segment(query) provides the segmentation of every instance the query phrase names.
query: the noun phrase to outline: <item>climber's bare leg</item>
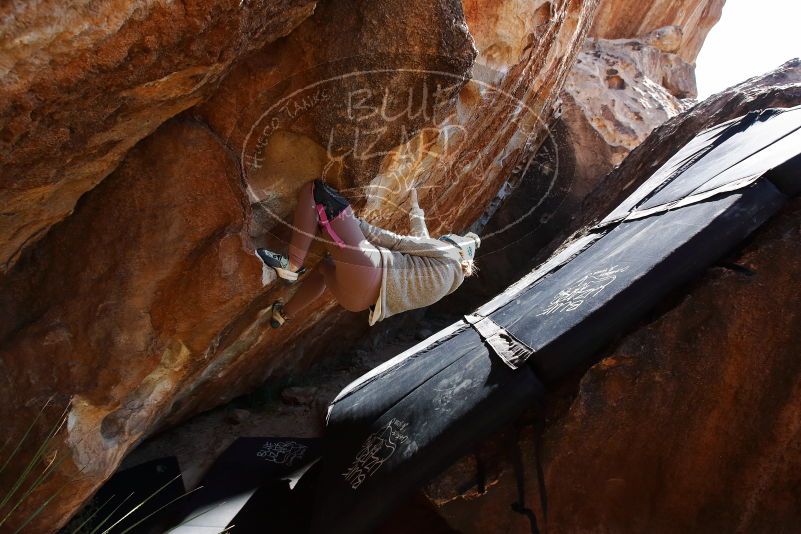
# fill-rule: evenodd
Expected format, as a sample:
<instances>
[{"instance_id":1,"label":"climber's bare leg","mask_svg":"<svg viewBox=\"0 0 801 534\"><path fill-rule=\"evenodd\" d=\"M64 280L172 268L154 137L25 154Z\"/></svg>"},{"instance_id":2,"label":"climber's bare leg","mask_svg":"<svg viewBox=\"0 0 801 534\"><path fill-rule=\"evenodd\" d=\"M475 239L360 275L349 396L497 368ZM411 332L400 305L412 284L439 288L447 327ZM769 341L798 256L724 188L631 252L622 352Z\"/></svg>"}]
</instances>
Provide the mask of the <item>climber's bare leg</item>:
<instances>
[{"instance_id":1,"label":"climber's bare leg","mask_svg":"<svg viewBox=\"0 0 801 534\"><path fill-rule=\"evenodd\" d=\"M331 224L335 232L346 244L342 247L333 242L325 232L321 234L326 240L327 249L335 264L335 269L326 272L326 284L342 307L350 311L362 311L374 304L378 297L382 278L381 259L379 250L366 239L353 212L351 207L347 207Z\"/></svg>"},{"instance_id":2,"label":"climber's bare leg","mask_svg":"<svg viewBox=\"0 0 801 534\"><path fill-rule=\"evenodd\" d=\"M313 196L313 185L311 181L302 186L298 195L298 200L294 215L293 225L294 225L289 247L288 253L290 261L290 270L297 271L303 264L313 239L316 235L318 231L318 216L315 209L315 204Z\"/></svg>"},{"instance_id":3,"label":"climber's bare leg","mask_svg":"<svg viewBox=\"0 0 801 534\"><path fill-rule=\"evenodd\" d=\"M298 291L283 308L288 317L295 315L312 301L320 296L327 286L340 305L351 311L361 311L376 303L381 283L381 263L379 250L367 241L351 208L348 207L330 223L334 230L344 243L344 247L337 244L325 232L321 233L334 265L322 262L320 268L315 270L314 276L310 275ZM317 229L318 219L313 196L312 183L304 185L300 192L295 217L295 226L289 246L290 266L294 271L302 265ZM325 287L322 287L318 274L322 276Z\"/></svg>"},{"instance_id":4,"label":"climber's bare leg","mask_svg":"<svg viewBox=\"0 0 801 534\"><path fill-rule=\"evenodd\" d=\"M324 293L327 288L325 271L328 269L333 269L333 265L328 264L324 260L310 273L303 279L299 288L284 307L284 313L289 318L295 316L305 307L313 301L319 298Z\"/></svg>"},{"instance_id":5,"label":"climber's bare leg","mask_svg":"<svg viewBox=\"0 0 801 534\"><path fill-rule=\"evenodd\" d=\"M380 263L380 252L367 242L371 250L348 244L355 241L352 234L344 235L347 229L335 227L335 232L346 242L346 247L342 248L335 244L327 243L327 247L331 256L323 260L304 280L301 286L285 306L284 311L288 318L296 317L310 303L321 296L327 288L341 306L350 311L361 311L376 303L379 293L382 274ZM357 230L362 233L355 219L351 219Z\"/></svg>"}]
</instances>

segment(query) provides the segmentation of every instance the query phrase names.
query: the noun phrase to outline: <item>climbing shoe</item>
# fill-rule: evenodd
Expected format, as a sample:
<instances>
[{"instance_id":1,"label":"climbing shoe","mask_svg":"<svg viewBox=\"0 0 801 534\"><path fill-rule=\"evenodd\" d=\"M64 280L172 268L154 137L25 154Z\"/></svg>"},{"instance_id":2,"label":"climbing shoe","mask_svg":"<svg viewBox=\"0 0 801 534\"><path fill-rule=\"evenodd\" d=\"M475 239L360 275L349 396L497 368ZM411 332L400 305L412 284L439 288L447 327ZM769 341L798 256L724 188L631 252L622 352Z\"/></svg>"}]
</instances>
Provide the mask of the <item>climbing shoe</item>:
<instances>
[{"instance_id":1,"label":"climbing shoe","mask_svg":"<svg viewBox=\"0 0 801 534\"><path fill-rule=\"evenodd\" d=\"M272 306L272 314L270 323L272 328L276 329L283 325L287 320L283 310L283 304L279 301L275 301Z\"/></svg>"},{"instance_id":2,"label":"climbing shoe","mask_svg":"<svg viewBox=\"0 0 801 534\"><path fill-rule=\"evenodd\" d=\"M276 272L278 277L290 282L295 282L298 278L306 269L301 268L297 271L290 270L289 265L289 258L283 255L264 248L256 248L256 253L261 260L269 267L273 268Z\"/></svg>"}]
</instances>

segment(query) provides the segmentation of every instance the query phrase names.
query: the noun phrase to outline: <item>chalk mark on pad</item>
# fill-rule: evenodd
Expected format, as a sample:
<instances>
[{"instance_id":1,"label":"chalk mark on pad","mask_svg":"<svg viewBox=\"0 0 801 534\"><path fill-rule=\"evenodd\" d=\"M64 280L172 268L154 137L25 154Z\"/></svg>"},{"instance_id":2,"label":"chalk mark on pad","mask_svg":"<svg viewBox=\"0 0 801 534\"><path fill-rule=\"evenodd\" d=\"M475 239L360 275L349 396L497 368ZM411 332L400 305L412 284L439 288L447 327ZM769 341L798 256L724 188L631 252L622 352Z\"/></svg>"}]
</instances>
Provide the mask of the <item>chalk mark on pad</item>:
<instances>
[{"instance_id":1,"label":"chalk mark on pad","mask_svg":"<svg viewBox=\"0 0 801 534\"><path fill-rule=\"evenodd\" d=\"M342 475L354 491L370 476L374 474L397 450L397 446L407 441L409 436L405 433L409 423L393 418L384 428L368 436L348 470Z\"/></svg>"},{"instance_id":2,"label":"chalk mark on pad","mask_svg":"<svg viewBox=\"0 0 801 534\"><path fill-rule=\"evenodd\" d=\"M308 447L299 443L292 441L281 441L279 442L267 441L256 454L260 458L269 462L283 465L292 466L297 461L302 459L305 454Z\"/></svg>"},{"instance_id":3,"label":"chalk mark on pad","mask_svg":"<svg viewBox=\"0 0 801 534\"><path fill-rule=\"evenodd\" d=\"M554 313L569 312L579 308L586 300L599 294L609 285L615 280L618 274L627 270L629 266L623 266L615 265L615 266L595 271L586 275L565 289L561 290L552 300L548 306L540 313L537 316L549 315Z\"/></svg>"}]
</instances>

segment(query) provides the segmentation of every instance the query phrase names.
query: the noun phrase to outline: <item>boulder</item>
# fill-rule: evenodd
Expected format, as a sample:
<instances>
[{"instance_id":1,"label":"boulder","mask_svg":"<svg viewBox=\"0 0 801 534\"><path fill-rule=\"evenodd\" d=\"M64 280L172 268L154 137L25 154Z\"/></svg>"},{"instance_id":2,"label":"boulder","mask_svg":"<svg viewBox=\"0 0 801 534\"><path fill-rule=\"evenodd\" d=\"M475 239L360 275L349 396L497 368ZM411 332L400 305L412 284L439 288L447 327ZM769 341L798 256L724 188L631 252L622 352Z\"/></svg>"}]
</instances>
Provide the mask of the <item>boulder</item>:
<instances>
[{"instance_id":1,"label":"boulder","mask_svg":"<svg viewBox=\"0 0 801 534\"><path fill-rule=\"evenodd\" d=\"M530 532L529 518L509 510L519 495L518 477L522 477L526 505L543 522L535 453L538 440L548 504L547 527L550 532L604 531L639 532L781 531L792 530L799 520L797 507L798 469L796 396L801 389L801 371L795 361L795 336L801 326L801 303L791 288L801 258L795 245L801 232L801 203L796 200L754 234L743 248L688 287L679 289L630 333L598 355L599 362L549 394L545 432L539 439L525 416L515 429L509 429L482 445L477 454L462 459L425 490L452 528L460 532ZM698 131L755 109L801 105L801 62L795 60L768 74L747 81L701 103L659 126L588 198L580 226L607 212ZM513 467L519 454L523 467Z\"/></svg>"},{"instance_id":2,"label":"boulder","mask_svg":"<svg viewBox=\"0 0 801 534\"><path fill-rule=\"evenodd\" d=\"M658 0L650 2L639 2L628 0L602 0L591 31L591 36L609 39L631 38L643 36L650 33L648 39L651 43L660 42L671 52L677 53L682 59L693 64L709 31L720 18L725 0ZM681 38L672 30L656 31L667 26L678 26L681 30Z\"/></svg>"},{"instance_id":3,"label":"boulder","mask_svg":"<svg viewBox=\"0 0 801 534\"><path fill-rule=\"evenodd\" d=\"M48 0L34 3L6 3L0 7L0 174L5 178L0 193L0 274L8 270L24 248L42 237L51 226L71 213L80 196L94 187L115 168L128 150L169 118L205 99L237 58L288 33L314 11L314 0L291 0L243 2L236 0L194 0L180 3L122 0L92 4Z\"/></svg>"},{"instance_id":4,"label":"boulder","mask_svg":"<svg viewBox=\"0 0 801 534\"><path fill-rule=\"evenodd\" d=\"M470 302L475 305L487 300L532 268L541 251L557 233L570 226L581 204L607 173L613 169L658 126L690 106L689 96L695 96L694 68L677 55L647 44L644 39L613 39L587 38L560 94L559 117L550 125L548 135L524 175L508 182L502 205L488 217L482 233L482 247L479 251L479 275L466 283L471 296L461 294L449 300L477 297Z\"/></svg>"},{"instance_id":5,"label":"boulder","mask_svg":"<svg viewBox=\"0 0 801 534\"><path fill-rule=\"evenodd\" d=\"M63 458L58 470L22 504L20 518L29 513L61 484L70 483L70 492L61 494L40 517L40 533L64 520L113 471L128 449L152 429L194 374L213 373L215 347L228 324L262 291L260 262L249 249L244 215L250 207L242 200L237 164L203 124L173 119L131 150L122 165L82 200L75 214L55 227L32 253L24 255L0 286L3 312L0 357L0 369L7 382L1 390L5 439L19 440L41 407L52 397L55 410L69 407L68 423L50 446ZM29 458L25 453L2 473L2 487L9 487ZM45 425L27 438L26 450L32 453L45 439ZM52 425L52 414L45 418Z\"/></svg>"},{"instance_id":6,"label":"boulder","mask_svg":"<svg viewBox=\"0 0 801 534\"><path fill-rule=\"evenodd\" d=\"M584 36L595 4L570 1L558 6L543 0L523 6L517 2L469 1L455 19L466 21L434 32L423 19L454 20L454 11L445 4L421 1L418 11L396 2L331 3L319 6L315 15L284 40L243 62L221 86L216 96L198 109L198 113L243 159L244 173L259 224L256 233L272 230L291 214L298 185L321 174L352 196L361 197L364 217L397 230L406 228L409 188L417 187L433 233L467 227L482 213L508 175L523 167L542 140L554 103ZM511 24L508 20L518 8L529 14L525 24ZM363 49L361 43L391 40L392 46ZM359 37L350 41L335 38L342 31ZM475 59L472 77L465 75Z\"/></svg>"},{"instance_id":7,"label":"boulder","mask_svg":"<svg viewBox=\"0 0 801 534\"><path fill-rule=\"evenodd\" d=\"M43 533L57 528L112 473L128 450L153 432L247 392L266 380L299 372L322 355L330 355L366 330L366 317L338 311L326 296L313 303L304 318L275 331L267 326L270 303L295 289L278 284L252 253L257 244L280 244L289 234L284 220L293 211L295 194L302 183L321 174L356 198L356 208L392 229L404 230L409 185L421 185L421 203L430 210L433 230L464 228L483 211L510 170L531 154L544 131L540 117L548 116L592 19L595 2L538 3L541 26L519 28L520 53L498 77L468 81L476 52L459 1L326 2L291 34L266 46L269 8L253 5L260 12L241 24L220 21L219 32L266 31L235 50L254 52L231 69L234 53L201 51L202 44L215 41L195 27L179 45L223 61L205 85L176 96L173 85L146 84L151 103L106 120L80 109L81 129L117 128L115 120L126 118L125 148L115 142L104 147L118 151L111 160L76 149L73 158L54 158L102 170L83 181L73 213L17 255L0 281L0 354L2 442L27 438L21 453L0 475L3 488L22 472L64 409L67 419L47 445L48 476L18 507L7 525L21 526L30 513L45 505L30 527ZM27 163L20 155L9 161L21 169L32 164L53 176L65 176L62 168L38 154ZM121 100L110 86L86 84L84 102L91 102L96 90L111 104ZM78 100L56 104L42 96L43 106L61 106L66 130ZM146 64L120 62L136 76L149 76ZM167 12L165 25L178 32L183 19ZM438 99L421 100L424 87L438 90ZM160 122L207 97L207 103ZM356 150L354 138L368 143L367 152ZM106 177L126 149L135 144L118 167ZM213 9L200 18L215 21ZM173 103L163 115L163 98ZM481 4L467 17L480 17ZM154 57L170 58L169 48ZM49 400L43 418L35 416ZM391 98L383 109L385 89Z\"/></svg>"},{"instance_id":8,"label":"boulder","mask_svg":"<svg viewBox=\"0 0 801 534\"><path fill-rule=\"evenodd\" d=\"M612 40L589 38L585 42L561 93L562 102L557 131L562 127L570 142L555 154L556 158L573 164L562 171L570 181L571 197L575 200L582 200L594 189L602 178L620 164L630 152L642 143L656 127L690 107L696 94L694 67L674 54L649 45L645 39L628 39ZM574 203L562 209L576 209Z\"/></svg>"},{"instance_id":9,"label":"boulder","mask_svg":"<svg viewBox=\"0 0 801 534\"><path fill-rule=\"evenodd\" d=\"M298 190L305 182L320 176L342 190L364 214L366 202L375 202L371 182L396 146L418 136L440 135L435 118L454 110L459 92L469 76L476 52L458 2L355 1L323 3L293 34L251 55L234 69L210 100L192 111L192 115L207 125L241 164L244 199L250 204L247 225L252 247L263 246L286 250ZM211 381L205 375L179 395L192 397L174 407L165 422L171 424L201 410L208 409L251 389L271 377L298 373L322 355L331 356L345 349L368 329L367 317L342 311L328 294L304 309L304 321L289 323L279 331L264 331L265 317L274 298L288 299L292 290L275 283L273 271L265 269L265 295L245 309L228 326L218 350L226 358L217 371L228 379ZM393 200L378 203L384 211L394 214L395 221L382 220L383 225L400 231L408 218L407 207L399 208L408 195L408 187L392 189ZM322 248L318 242L306 262L309 270L321 258Z\"/></svg>"},{"instance_id":10,"label":"boulder","mask_svg":"<svg viewBox=\"0 0 801 534\"><path fill-rule=\"evenodd\" d=\"M321 175L361 206L373 191L368 187L389 153L418 135L438 135L439 122L453 111L458 94L466 82L477 53L459 2L420 0L416 2L354 0L346 2L326 2L290 36L251 55L231 72L212 98L194 111L242 161L246 189L256 211L252 235L257 240L269 232L287 232L299 188L304 183ZM408 187L396 195L408 195Z\"/></svg>"}]
</instances>

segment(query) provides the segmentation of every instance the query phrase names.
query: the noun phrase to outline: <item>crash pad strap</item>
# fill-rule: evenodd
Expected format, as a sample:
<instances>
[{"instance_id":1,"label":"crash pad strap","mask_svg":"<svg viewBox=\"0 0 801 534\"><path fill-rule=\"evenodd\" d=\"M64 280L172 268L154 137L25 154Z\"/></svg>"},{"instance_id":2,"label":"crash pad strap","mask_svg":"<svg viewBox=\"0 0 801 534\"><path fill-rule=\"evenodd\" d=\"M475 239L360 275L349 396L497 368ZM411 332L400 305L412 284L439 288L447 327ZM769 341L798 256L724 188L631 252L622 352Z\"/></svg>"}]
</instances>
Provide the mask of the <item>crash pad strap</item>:
<instances>
[{"instance_id":1,"label":"crash pad strap","mask_svg":"<svg viewBox=\"0 0 801 534\"><path fill-rule=\"evenodd\" d=\"M473 327L482 339L503 362L511 368L516 369L535 352L524 343L516 338L490 318L475 314L465 315L465 321Z\"/></svg>"}]
</instances>

